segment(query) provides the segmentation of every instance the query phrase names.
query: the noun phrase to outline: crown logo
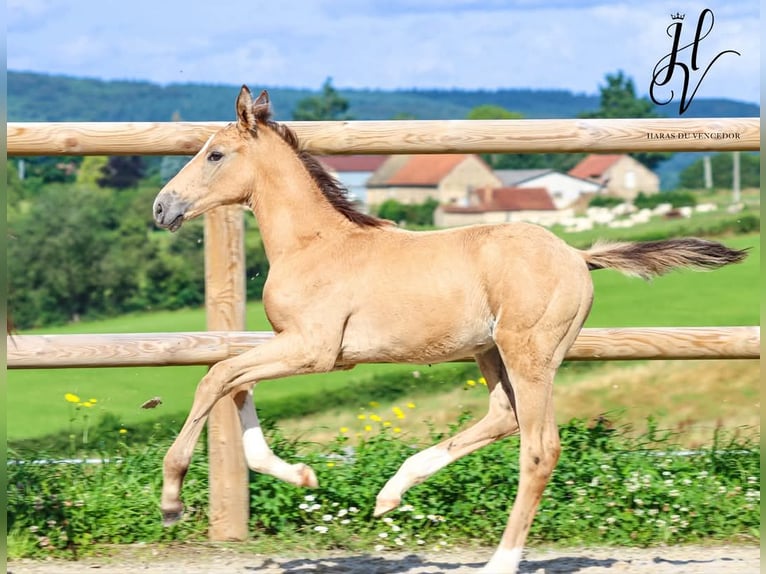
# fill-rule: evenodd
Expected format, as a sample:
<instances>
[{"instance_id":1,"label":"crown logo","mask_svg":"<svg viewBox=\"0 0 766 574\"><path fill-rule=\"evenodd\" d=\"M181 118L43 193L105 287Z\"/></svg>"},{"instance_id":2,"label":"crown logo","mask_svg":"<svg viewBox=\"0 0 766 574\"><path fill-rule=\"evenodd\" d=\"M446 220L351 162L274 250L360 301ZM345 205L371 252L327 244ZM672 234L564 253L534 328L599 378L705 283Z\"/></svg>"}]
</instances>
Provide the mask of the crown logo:
<instances>
[{"instance_id":1,"label":"crown logo","mask_svg":"<svg viewBox=\"0 0 766 574\"><path fill-rule=\"evenodd\" d=\"M683 20L685 16L685 14L682 14L679 12L676 13L671 15L672 20Z\"/></svg>"}]
</instances>

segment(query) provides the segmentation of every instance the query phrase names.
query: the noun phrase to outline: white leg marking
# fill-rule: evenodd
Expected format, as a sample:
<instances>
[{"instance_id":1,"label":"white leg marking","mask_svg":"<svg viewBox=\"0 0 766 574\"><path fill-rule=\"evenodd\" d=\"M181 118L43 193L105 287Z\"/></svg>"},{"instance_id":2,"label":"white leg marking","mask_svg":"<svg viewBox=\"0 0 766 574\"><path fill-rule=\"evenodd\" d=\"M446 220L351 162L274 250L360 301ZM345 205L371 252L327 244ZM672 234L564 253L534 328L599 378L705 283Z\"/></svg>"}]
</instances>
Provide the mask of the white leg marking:
<instances>
[{"instance_id":1,"label":"white leg marking","mask_svg":"<svg viewBox=\"0 0 766 574\"><path fill-rule=\"evenodd\" d=\"M386 492L395 493L399 496L410 487L423 481L436 472L450 463L453 459L447 450L439 447L431 447L408 458L402 465L394 476L388 482L381 493Z\"/></svg>"},{"instance_id":2,"label":"white leg marking","mask_svg":"<svg viewBox=\"0 0 766 574\"><path fill-rule=\"evenodd\" d=\"M243 434L243 442L245 455L248 465L252 468L271 455L272 452L266 441L261 428L259 427L247 428Z\"/></svg>"},{"instance_id":3,"label":"white leg marking","mask_svg":"<svg viewBox=\"0 0 766 574\"><path fill-rule=\"evenodd\" d=\"M452 455L444 448L434 446L409 457L401 466L394 476L386 483L377 496L377 503L375 511L376 516L395 508L399 504L402 494L413 485L421 483L433 474L453 461Z\"/></svg>"},{"instance_id":4,"label":"white leg marking","mask_svg":"<svg viewBox=\"0 0 766 574\"><path fill-rule=\"evenodd\" d=\"M239 412L240 418L243 428L243 444L245 456L248 467L257 472L268 474L285 481L300 486L317 487L317 479L312 469L303 463L291 465L274 454L267 443L261 428L253 400L253 392L250 388L248 396Z\"/></svg>"},{"instance_id":5,"label":"white leg marking","mask_svg":"<svg viewBox=\"0 0 766 574\"><path fill-rule=\"evenodd\" d=\"M479 573L482 574L516 574L522 555L522 548L507 549L503 548L498 548L490 560Z\"/></svg>"}]
</instances>

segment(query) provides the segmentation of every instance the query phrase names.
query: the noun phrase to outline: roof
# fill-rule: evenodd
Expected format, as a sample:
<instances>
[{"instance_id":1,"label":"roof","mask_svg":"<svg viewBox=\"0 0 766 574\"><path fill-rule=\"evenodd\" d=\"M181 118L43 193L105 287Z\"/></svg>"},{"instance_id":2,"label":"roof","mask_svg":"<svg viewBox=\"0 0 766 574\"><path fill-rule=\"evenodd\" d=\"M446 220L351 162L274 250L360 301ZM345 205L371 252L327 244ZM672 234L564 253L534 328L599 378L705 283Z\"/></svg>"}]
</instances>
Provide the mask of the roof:
<instances>
[{"instance_id":1,"label":"roof","mask_svg":"<svg viewBox=\"0 0 766 574\"><path fill-rule=\"evenodd\" d=\"M387 186L388 179L395 173L408 161L411 156L407 155L390 155L368 179L366 183L367 187L383 186Z\"/></svg>"},{"instance_id":2,"label":"roof","mask_svg":"<svg viewBox=\"0 0 766 574\"><path fill-rule=\"evenodd\" d=\"M590 154L583 159L573 168L568 172L571 176L587 179L598 179L602 177L608 169L614 165L619 160L625 156L622 154Z\"/></svg>"},{"instance_id":3,"label":"roof","mask_svg":"<svg viewBox=\"0 0 766 574\"><path fill-rule=\"evenodd\" d=\"M400 165L398 169L390 170L387 178L374 177L375 181L367 182L379 185L396 186L436 186L457 166L473 155L467 154L431 154L427 155L414 155L406 156L406 160Z\"/></svg>"},{"instance_id":4,"label":"roof","mask_svg":"<svg viewBox=\"0 0 766 574\"><path fill-rule=\"evenodd\" d=\"M335 155L333 156L317 156L317 159L324 165L337 172L374 172L384 163L389 156L385 155Z\"/></svg>"},{"instance_id":5,"label":"roof","mask_svg":"<svg viewBox=\"0 0 766 574\"><path fill-rule=\"evenodd\" d=\"M504 186L512 187L518 184L529 180L556 171L547 167L542 169L504 169L494 170L495 175L499 178Z\"/></svg>"},{"instance_id":6,"label":"roof","mask_svg":"<svg viewBox=\"0 0 766 574\"><path fill-rule=\"evenodd\" d=\"M443 208L446 212L459 213L475 213L499 211L545 211L556 210L555 205L547 189L542 187L521 188L515 187L502 187L498 188L477 190L480 200L479 204L468 206L456 206L450 205Z\"/></svg>"}]
</instances>

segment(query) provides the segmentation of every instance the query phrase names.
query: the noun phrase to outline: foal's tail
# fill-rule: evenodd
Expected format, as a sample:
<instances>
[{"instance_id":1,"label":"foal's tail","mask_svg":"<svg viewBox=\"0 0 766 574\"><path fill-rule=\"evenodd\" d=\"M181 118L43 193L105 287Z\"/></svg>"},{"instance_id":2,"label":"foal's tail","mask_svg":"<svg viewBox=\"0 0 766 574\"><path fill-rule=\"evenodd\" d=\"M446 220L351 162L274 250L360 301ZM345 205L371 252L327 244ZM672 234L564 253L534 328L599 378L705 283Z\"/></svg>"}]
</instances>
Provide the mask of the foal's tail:
<instances>
[{"instance_id":1,"label":"foal's tail","mask_svg":"<svg viewBox=\"0 0 766 574\"><path fill-rule=\"evenodd\" d=\"M666 240L623 243L604 243L598 242L589 249L581 252L590 270L611 268L628 275L649 279L683 267L699 270L713 270L732 263L740 263L747 255L747 250L738 250L729 248L718 242L694 238L679 238Z\"/></svg>"}]
</instances>

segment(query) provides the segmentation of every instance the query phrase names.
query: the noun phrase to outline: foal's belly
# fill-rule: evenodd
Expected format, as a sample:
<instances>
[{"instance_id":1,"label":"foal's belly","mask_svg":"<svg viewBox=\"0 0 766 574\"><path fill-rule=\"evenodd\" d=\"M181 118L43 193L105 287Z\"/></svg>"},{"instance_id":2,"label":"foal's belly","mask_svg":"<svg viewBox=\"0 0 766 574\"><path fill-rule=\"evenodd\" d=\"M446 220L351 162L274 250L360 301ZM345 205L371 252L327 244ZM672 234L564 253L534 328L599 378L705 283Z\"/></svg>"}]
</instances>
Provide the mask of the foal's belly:
<instances>
[{"instance_id":1,"label":"foal's belly","mask_svg":"<svg viewBox=\"0 0 766 574\"><path fill-rule=\"evenodd\" d=\"M445 308L428 313L409 311L383 313L372 316L359 315L350 317L345 329L338 364L343 365L378 362L428 364L468 358L493 346L492 333L492 318L483 313L477 313L470 316Z\"/></svg>"}]
</instances>

